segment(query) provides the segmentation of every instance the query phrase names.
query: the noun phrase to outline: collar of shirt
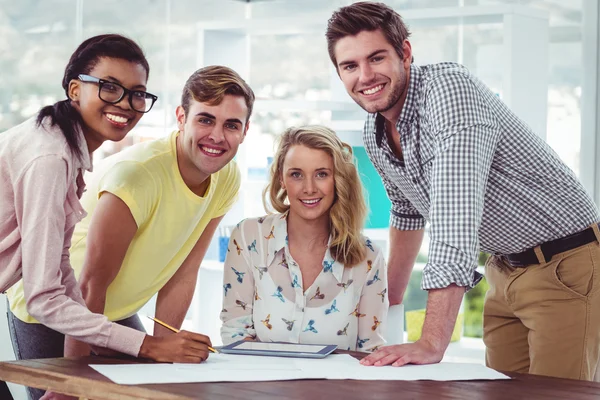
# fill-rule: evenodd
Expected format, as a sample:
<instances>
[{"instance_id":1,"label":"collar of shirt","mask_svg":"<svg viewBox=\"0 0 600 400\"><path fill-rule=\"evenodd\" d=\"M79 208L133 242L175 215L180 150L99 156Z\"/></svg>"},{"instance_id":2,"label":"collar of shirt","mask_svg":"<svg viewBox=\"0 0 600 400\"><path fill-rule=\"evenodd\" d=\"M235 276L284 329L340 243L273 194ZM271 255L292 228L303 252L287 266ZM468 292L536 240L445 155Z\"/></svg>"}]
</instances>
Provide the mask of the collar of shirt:
<instances>
[{"instance_id":1,"label":"collar of shirt","mask_svg":"<svg viewBox=\"0 0 600 400\"><path fill-rule=\"evenodd\" d=\"M73 173L75 177L77 192L77 196L80 200L86 189L86 184L83 178L84 171L86 170L91 172L93 168L92 156L89 152L86 140L81 127L77 126L76 129L76 133L78 136L78 146L81 157L73 157Z\"/></svg>"},{"instance_id":2,"label":"collar of shirt","mask_svg":"<svg viewBox=\"0 0 600 400\"><path fill-rule=\"evenodd\" d=\"M418 89L421 84L422 76L423 74L421 68L413 64L411 64L410 68L408 92L401 112L396 124L399 132L403 124L408 124L412 122L416 116L417 104L417 97ZM376 141L378 146L381 147L384 134L385 122L385 118L379 113L373 114L375 121L375 127Z\"/></svg>"},{"instance_id":3,"label":"collar of shirt","mask_svg":"<svg viewBox=\"0 0 600 400\"><path fill-rule=\"evenodd\" d=\"M81 159L74 157L74 164L75 170L80 169L86 170L91 172L93 168L92 157L88 149L86 140L81 127L77 126L76 131L78 138L79 150L81 155Z\"/></svg>"},{"instance_id":4,"label":"collar of shirt","mask_svg":"<svg viewBox=\"0 0 600 400\"><path fill-rule=\"evenodd\" d=\"M272 221L273 237L268 241L267 250L268 248L267 261L267 267L271 265L277 253L287 247L289 252L287 226L287 218L288 212L281 214L276 214L272 216L273 220ZM322 264L324 269L331 272L338 282L342 282L344 267L342 263L335 261L331 255L329 246L331 242L331 235L328 241L328 246ZM263 232L265 232L268 228L263 227Z\"/></svg>"},{"instance_id":5,"label":"collar of shirt","mask_svg":"<svg viewBox=\"0 0 600 400\"><path fill-rule=\"evenodd\" d=\"M76 124L75 127L75 132L77 136L78 144L78 149L81 155L81 158L74 156L68 157L72 159L72 166L73 176L75 177L79 174L79 170L86 170L91 172L93 170L92 157L88 149L86 139L80 126ZM58 137L61 137L64 142L65 150L68 154L71 154L69 146L64 137L58 125L52 125L48 116L43 120L42 124L47 131L51 131L56 133Z\"/></svg>"}]
</instances>

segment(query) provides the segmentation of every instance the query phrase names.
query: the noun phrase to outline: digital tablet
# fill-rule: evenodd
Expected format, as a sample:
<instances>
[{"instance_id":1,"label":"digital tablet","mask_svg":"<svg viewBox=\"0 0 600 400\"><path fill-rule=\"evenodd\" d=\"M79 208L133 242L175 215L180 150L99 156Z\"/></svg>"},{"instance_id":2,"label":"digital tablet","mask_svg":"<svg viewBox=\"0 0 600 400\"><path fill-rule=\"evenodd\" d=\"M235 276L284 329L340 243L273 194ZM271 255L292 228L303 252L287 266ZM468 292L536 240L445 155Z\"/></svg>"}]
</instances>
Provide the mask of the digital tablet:
<instances>
[{"instance_id":1,"label":"digital tablet","mask_svg":"<svg viewBox=\"0 0 600 400\"><path fill-rule=\"evenodd\" d=\"M241 340L220 348L220 352L227 354L238 354L264 356L292 357L311 358L324 358L336 349L338 345L293 344L295 343L273 342L259 342L253 341Z\"/></svg>"}]
</instances>

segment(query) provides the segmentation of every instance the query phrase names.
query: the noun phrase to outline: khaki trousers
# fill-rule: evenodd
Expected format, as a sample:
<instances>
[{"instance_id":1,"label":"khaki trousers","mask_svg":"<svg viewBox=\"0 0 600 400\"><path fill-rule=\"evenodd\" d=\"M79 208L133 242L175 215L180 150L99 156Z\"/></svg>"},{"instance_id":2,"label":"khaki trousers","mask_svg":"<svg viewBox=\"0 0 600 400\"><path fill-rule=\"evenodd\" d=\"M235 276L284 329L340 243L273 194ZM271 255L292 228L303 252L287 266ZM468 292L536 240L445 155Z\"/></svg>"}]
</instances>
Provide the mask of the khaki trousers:
<instances>
[{"instance_id":1,"label":"khaki trousers","mask_svg":"<svg viewBox=\"0 0 600 400\"><path fill-rule=\"evenodd\" d=\"M490 288L485 298L483 323L484 327L484 342L486 346L486 364L493 369L583 380L592 380L600 378L600 373L595 377L599 362L600 344L600 247L597 241L556 255L550 261L519 268L512 267L501 257L491 256L485 266L486 275ZM536 252L538 259L543 260L538 246ZM600 236L596 226L596 236Z\"/></svg>"}]
</instances>

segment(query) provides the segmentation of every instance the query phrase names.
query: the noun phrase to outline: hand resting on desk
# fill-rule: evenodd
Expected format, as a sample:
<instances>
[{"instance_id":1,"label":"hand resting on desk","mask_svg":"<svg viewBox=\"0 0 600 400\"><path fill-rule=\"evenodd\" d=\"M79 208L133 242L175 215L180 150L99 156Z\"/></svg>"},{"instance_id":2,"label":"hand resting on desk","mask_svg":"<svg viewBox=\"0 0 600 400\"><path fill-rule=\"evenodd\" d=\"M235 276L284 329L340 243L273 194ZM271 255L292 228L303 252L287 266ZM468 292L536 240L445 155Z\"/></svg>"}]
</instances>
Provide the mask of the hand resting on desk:
<instances>
[{"instance_id":1,"label":"hand resting on desk","mask_svg":"<svg viewBox=\"0 0 600 400\"><path fill-rule=\"evenodd\" d=\"M367 366L382 366L392 364L392 366L401 366L407 364L433 364L441 361L444 354L444 349L441 350L425 340L421 339L413 343L404 344L382 347L362 359L360 363Z\"/></svg>"},{"instance_id":2,"label":"hand resting on desk","mask_svg":"<svg viewBox=\"0 0 600 400\"><path fill-rule=\"evenodd\" d=\"M361 364L379 366L385 365L400 366L407 364L432 364L440 362L449 343L456 320L461 301L464 295L465 289L457 284L452 284L445 288L429 290L426 315L421 338L413 343L396 345L383 347L361 360Z\"/></svg>"}]
</instances>

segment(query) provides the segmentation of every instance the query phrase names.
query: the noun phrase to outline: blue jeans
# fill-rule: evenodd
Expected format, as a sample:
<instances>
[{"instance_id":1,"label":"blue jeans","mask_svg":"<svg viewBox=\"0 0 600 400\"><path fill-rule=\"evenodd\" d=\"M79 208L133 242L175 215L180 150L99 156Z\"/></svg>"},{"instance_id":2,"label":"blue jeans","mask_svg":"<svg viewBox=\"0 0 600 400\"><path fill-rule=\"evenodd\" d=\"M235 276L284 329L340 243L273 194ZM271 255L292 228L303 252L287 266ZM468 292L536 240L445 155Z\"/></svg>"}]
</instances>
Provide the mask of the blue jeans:
<instances>
[{"instance_id":1,"label":"blue jeans","mask_svg":"<svg viewBox=\"0 0 600 400\"><path fill-rule=\"evenodd\" d=\"M13 349L16 359L21 360L25 359L56 358L64 356L64 335L41 324L33 323L26 323L15 317L9 308L7 312L9 328ZM146 332L137 314L120 321L116 321L116 323L144 332ZM45 392L45 390L33 388L27 388L30 400L38 400ZM0 386L0 394L2 390Z\"/></svg>"}]
</instances>

